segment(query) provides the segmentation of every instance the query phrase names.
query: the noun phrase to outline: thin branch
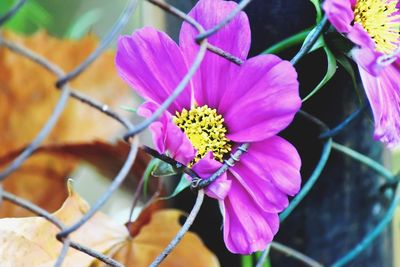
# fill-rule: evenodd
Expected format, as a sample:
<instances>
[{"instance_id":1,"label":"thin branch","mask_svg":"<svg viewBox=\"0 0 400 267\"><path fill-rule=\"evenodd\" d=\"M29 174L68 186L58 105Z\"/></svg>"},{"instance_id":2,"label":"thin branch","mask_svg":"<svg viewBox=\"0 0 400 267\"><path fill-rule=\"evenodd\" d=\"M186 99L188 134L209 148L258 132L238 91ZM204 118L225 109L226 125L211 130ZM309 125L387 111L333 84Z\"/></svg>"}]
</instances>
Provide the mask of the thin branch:
<instances>
[{"instance_id":1,"label":"thin branch","mask_svg":"<svg viewBox=\"0 0 400 267\"><path fill-rule=\"evenodd\" d=\"M292 257L305 264L308 266L313 267L322 267L324 266L320 263L311 258L304 254L294 249L277 242L272 242L271 244L271 248L282 253L286 254L287 256Z\"/></svg>"},{"instance_id":2,"label":"thin branch","mask_svg":"<svg viewBox=\"0 0 400 267\"><path fill-rule=\"evenodd\" d=\"M56 83L56 87L60 88L69 81L75 78L90 66L104 51L110 44L123 27L128 23L129 19L135 11L137 4L138 0L129 0L127 4L122 13L105 38L101 42L97 48L78 66L73 70L60 79Z\"/></svg>"},{"instance_id":3,"label":"thin branch","mask_svg":"<svg viewBox=\"0 0 400 267\"><path fill-rule=\"evenodd\" d=\"M125 179L133 165L138 151L137 138L135 138L132 144L127 158L123 166L111 184L103 194L97 199L96 203L92 206L88 212L83 215L81 219L68 228L64 229L59 233L57 235L57 239L62 239L78 229L92 217L106 202L117 189L118 189Z\"/></svg>"},{"instance_id":4,"label":"thin branch","mask_svg":"<svg viewBox=\"0 0 400 267\"><path fill-rule=\"evenodd\" d=\"M198 192L196 201L190 213L185 222L177 234L164 250L150 265L150 267L157 267L169 254L178 244L189 229L190 227L193 223L201 207L204 197L204 190L199 190Z\"/></svg>"}]
</instances>

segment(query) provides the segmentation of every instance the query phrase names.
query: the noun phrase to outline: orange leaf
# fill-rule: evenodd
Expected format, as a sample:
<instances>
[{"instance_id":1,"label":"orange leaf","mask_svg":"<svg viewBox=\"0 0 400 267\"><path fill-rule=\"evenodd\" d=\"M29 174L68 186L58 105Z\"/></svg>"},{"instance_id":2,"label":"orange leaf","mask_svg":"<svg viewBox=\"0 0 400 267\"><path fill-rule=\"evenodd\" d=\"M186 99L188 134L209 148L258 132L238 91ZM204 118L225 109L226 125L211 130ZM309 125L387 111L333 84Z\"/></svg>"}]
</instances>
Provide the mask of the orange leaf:
<instances>
[{"instance_id":1,"label":"orange leaf","mask_svg":"<svg viewBox=\"0 0 400 267\"><path fill-rule=\"evenodd\" d=\"M34 155L25 162L22 167L5 180L4 184L4 189L33 202L35 204L51 212L55 211L63 202L68 195L65 186L66 180L78 161L85 161L98 169L99 173L111 179L117 174L126 159L129 149L129 145L124 142L120 142L113 144L98 141L91 143L59 145L50 145L39 148ZM126 179L126 186L129 188L135 188L145 169L150 159L140 148L135 162L129 174ZM11 203L3 202L0 206L0 217L19 217L30 216L33 214ZM0 158L0 169L11 161L11 160L22 151L18 150ZM149 185L150 193L157 190L157 180L151 179Z\"/></svg>"},{"instance_id":2,"label":"orange leaf","mask_svg":"<svg viewBox=\"0 0 400 267\"><path fill-rule=\"evenodd\" d=\"M53 266L60 252L62 244L54 237L60 230L46 219L39 217L29 217L25 218L10 218L0 219L0 261L2 266ZM128 232L125 227L114 223L111 218L101 213L97 213L90 220L79 229L71 235L72 240L79 243L101 252L105 252L123 242L128 236ZM89 208L88 204L81 198L70 190L70 194L61 208L54 214L59 220L68 225L80 219ZM63 266L89 266L93 258L74 249L70 248L64 262Z\"/></svg>"},{"instance_id":3,"label":"orange leaf","mask_svg":"<svg viewBox=\"0 0 400 267\"><path fill-rule=\"evenodd\" d=\"M76 158L66 155L61 155L56 156L45 153L40 153L29 158L22 166L22 167L5 179L3 183L4 189L32 202L48 211L52 212L59 208L68 195L67 191L65 188L66 180L69 174L74 168L77 162ZM3 200L0 206L0 217L17 217L32 216L32 213L12 203ZM0 168L6 165L0 162Z\"/></svg>"},{"instance_id":4,"label":"orange leaf","mask_svg":"<svg viewBox=\"0 0 400 267\"><path fill-rule=\"evenodd\" d=\"M2 143L0 150L0 156L14 150L19 149L29 144L43 126L50 115L61 93L55 87L56 77L37 64L5 48L0 47L0 139ZM122 126L118 123L90 107L75 100L70 100L62 116L54 129L45 143L59 144L89 141L100 138L107 139L121 131ZM133 105L134 100L131 91L121 80L116 73L114 65L114 52L107 51L76 79L71 83L72 87L110 106L118 111L121 105ZM29 37L22 37L9 32L3 32L4 38L22 45L32 50L58 65L66 71L70 71L87 57L98 45L98 40L93 36L89 36L79 41L61 40L49 36L44 32L39 32Z\"/></svg>"},{"instance_id":5,"label":"orange leaf","mask_svg":"<svg viewBox=\"0 0 400 267\"><path fill-rule=\"evenodd\" d=\"M60 94L59 90L55 88L56 77L39 65L5 48L0 46L0 139L3 143L0 147L0 171L4 169L13 157L17 156L21 149L28 145L41 129L52 112ZM67 176L76 166L77 161L64 153L56 156L43 153L27 161L20 169L5 180L4 187L11 192L32 201L36 204L50 211L54 211L63 201L66 197L65 182ZM44 144L65 144L89 142L99 138L108 140L122 129L121 125L98 111L83 104L71 99L54 129L46 140ZM106 51L102 56L76 79L70 84L76 89L110 106L118 111L121 105L132 104L134 101L130 90L121 80L114 69L114 52ZM58 65L66 71L70 71L81 62L97 47L99 41L93 36L88 36L79 41L63 40L48 36L44 31L28 37L19 36L10 32L2 32L4 38L28 48ZM27 211L10 204L2 204L0 208L0 217L7 216L27 216ZM119 167L115 164L110 166L113 170Z\"/></svg>"},{"instance_id":6,"label":"orange leaf","mask_svg":"<svg viewBox=\"0 0 400 267\"><path fill-rule=\"evenodd\" d=\"M98 251L109 255L126 266L144 267L149 265L168 244L174 237L181 227L178 220L183 213L177 210L159 210L160 205L154 204L144 211L145 216L140 216L135 225L139 226L137 234L132 237L125 226L116 224L111 218L99 212L94 215L88 222L71 235L72 240ZM1 266L42 266L53 266L61 249L61 243L56 240L55 236L60 230L42 217L29 217L27 218L10 218L0 219L0 258ZM219 263L216 257L204 245L196 234L188 232L178 245L160 266L169 267L189 266L198 267L218 267ZM75 193L70 190L70 195L54 216L67 225L70 225L80 219L89 208L87 203ZM82 253L70 248L63 266L104 266L102 263Z\"/></svg>"},{"instance_id":7,"label":"orange leaf","mask_svg":"<svg viewBox=\"0 0 400 267\"><path fill-rule=\"evenodd\" d=\"M115 252L111 257L129 267L147 267L164 249L175 236L181 227L179 223L179 218L184 214L178 210L169 209L156 211L152 215L150 221L137 222L133 225L138 225L142 228L135 228L136 235L131 240L127 240L120 249ZM216 267L220 266L217 258L204 245L199 237L195 233L188 232L183 238L177 246L170 254L160 265L160 267L178 267L182 266L201 267ZM148 216L141 216L138 220L147 220ZM98 261L96 267L105 266Z\"/></svg>"}]
</instances>

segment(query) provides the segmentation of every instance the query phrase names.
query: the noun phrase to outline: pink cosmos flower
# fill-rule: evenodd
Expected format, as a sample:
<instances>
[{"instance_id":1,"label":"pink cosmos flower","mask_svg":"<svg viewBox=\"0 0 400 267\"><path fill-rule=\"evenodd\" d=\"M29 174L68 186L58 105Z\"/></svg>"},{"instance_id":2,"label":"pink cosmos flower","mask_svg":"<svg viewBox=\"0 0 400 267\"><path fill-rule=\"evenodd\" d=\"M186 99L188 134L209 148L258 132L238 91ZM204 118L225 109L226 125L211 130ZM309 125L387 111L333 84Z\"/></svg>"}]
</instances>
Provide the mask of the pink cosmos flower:
<instances>
[{"instance_id":1,"label":"pink cosmos flower","mask_svg":"<svg viewBox=\"0 0 400 267\"><path fill-rule=\"evenodd\" d=\"M287 127L302 104L298 94L298 84L296 71L290 63L272 55L263 55L248 59L239 66L211 52L207 52L198 72L184 91L168 109L162 117L150 126L155 147L161 153L165 153L177 160L192 167L200 177L207 178L221 166L224 159L242 143L250 142L248 152L244 153L237 164L206 188L206 194L220 201L224 224L224 238L227 248L234 253L247 254L264 249L271 242L279 227L279 214L288 204L288 195L293 196L298 192L301 184L300 169L301 161L296 149L288 142L275 134ZM147 117L169 96L187 72L199 48L194 39L198 32L188 24L184 23L180 33L179 46L165 34L148 27L138 30L130 36L124 36L119 38L116 59L117 69L121 77L143 97L148 101L137 110L140 115ZM209 39L210 43L244 60L248 54L251 40L249 23L246 14L241 12L230 23ZM199 22L205 29L210 29L234 9L237 4L231 1L213 0L200 0L189 15Z\"/></svg>"},{"instance_id":2,"label":"pink cosmos flower","mask_svg":"<svg viewBox=\"0 0 400 267\"><path fill-rule=\"evenodd\" d=\"M399 52L400 36L399 32L400 24L400 17L398 8L400 4L398 0L326 0L323 7L332 25L340 32L346 35L357 47L352 50L352 55L359 67L360 75L373 112L375 123L375 129L374 138L387 144L390 149L400 145L400 60L398 56Z\"/></svg>"}]
</instances>

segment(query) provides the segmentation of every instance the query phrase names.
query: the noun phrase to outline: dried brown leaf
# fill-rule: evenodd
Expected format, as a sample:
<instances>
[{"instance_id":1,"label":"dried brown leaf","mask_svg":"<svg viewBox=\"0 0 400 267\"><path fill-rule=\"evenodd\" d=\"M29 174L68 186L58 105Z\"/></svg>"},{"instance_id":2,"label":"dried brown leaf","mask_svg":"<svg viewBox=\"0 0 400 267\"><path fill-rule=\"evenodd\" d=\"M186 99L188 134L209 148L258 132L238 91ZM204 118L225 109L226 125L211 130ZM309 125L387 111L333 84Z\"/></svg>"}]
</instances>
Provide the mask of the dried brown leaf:
<instances>
[{"instance_id":1,"label":"dried brown leaf","mask_svg":"<svg viewBox=\"0 0 400 267\"><path fill-rule=\"evenodd\" d=\"M0 258L1 266L53 266L60 252L62 245L55 237L59 230L58 228L44 218L38 217L28 217L26 218L10 218L0 219ZM105 252L124 241L128 236L128 232L126 228L113 222L111 218L101 213L97 213L90 220L79 229L71 235L72 240L89 247L100 252ZM59 220L68 225L80 219L89 208L88 204L74 192L70 191L70 195L66 200L61 208L54 214ZM70 248L63 266L89 266L93 258L83 253Z\"/></svg>"},{"instance_id":2,"label":"dried brown leaf","mask_svg":"<svg viewBox=\"0 0 400 267\"><path fill-rule=\"evenodd\" d=\"M113 222L111 218L99 212L85 224L70 236L72 240L100 252L109 254L116 260L127 266L143 267L149 265L174 237L180 228L179 218L183 213L177 210L159 210L160 205L155 204L146 209L132 226L136 226L137 231L134 236L130 235L126 227ZM60 230L46 219L39 217L30 217L26 218L10 218L0 219L0 258L1 266L38 266L45 267L53 265L61 249L61 243L54 237ZM160 266L169 267L189 266L198 267L218 267L219 263L215 255L206 248L199 237L195 233L188 232L178 245ZM53 215L68 226L80 219L89 208L87 203L75 193L70 190L70 195L59 210ZM103 263L71 248L66 257L63 266L104 266Z\"/></svg>"},{"instance_id":3,"label":"dried brown leaf","mask_svg":"<svg viewBox=\"0 0 400 267\"><path fill-rule=\"evenodd\" d=\"M128 267L147 267L164 249L175 236L181 227L178 219L184 214L178 210L168 209L166 210L158 210L151 214L150 221L148 216L140 216L138 220L134 224L130 226L130 232L135 234L131 240L125 241L122 247L112 254L113 258ZM213 253L206 248L200 238L192 232L188 232L183 238L177 246L170 254L160 265L160 267L182 267L186 266L197 267L216 267L220 266L218 260ZM105 266L100 262L96 262L95 267Z\"/></svg>"},{"instance_id":4,"label":"dried brown leaf","mask_svg":"<svg viewBox=\"0 0 400 267\"><path fill-rule=\"evenodd\" d=\"M0 47L0 139L2 143L0 150L0 157L14 150L19 149L29 144L43 126L50 115L61 93L55 87L56 77L37 64L5 48ZM46 141L47 144L58 144L82 142L97 139L108 139L122 129L121 125L96 110L74 100L70 100L62 116L58 122L54 130ZM108 50L92 65L75 80L70 84L75 88L96 99L118 110L121 105L133 104L133 97L131 91L121 80L116 73L114 65L114 53ZM98 40L93 36L89 36L77 41L57 39L48 35L44 32L39 32L29 37L18 36L10 32L3 32L4 38L28 48L43 56L66 71L70 71L85 59L98 45Z\"/></svg>"},{"instance_id":5,"label":"dried brown leaf","mask_svg":"<svg viewBox=\"0 0 400 267\"><path fill-rule=\"evenodd\" d=\"M50 145L42 147L18 170L4 181L4 189L28 200L50 212L55 211L63 202L68 195L65 185L69 174L74 168L77 162L83 161L90 164L106 177L113 178L118 172L126 159L129 149L129 145L124 142L120 142L113 144L97 141L92 143L57 145ZM135 188L145 169L150 159L151 158L140 149L139 150L135 162L129 174L126 179L126 186L130 188ZM23 217L32 215L33 214L11 203L3 202L0 206L0 217ZM0 158L0 169L7 164L22 151L18 150ZM157 188L156 180L151 180L149 184L150 193L154 192Z\"/></svg>"}]
</instances>

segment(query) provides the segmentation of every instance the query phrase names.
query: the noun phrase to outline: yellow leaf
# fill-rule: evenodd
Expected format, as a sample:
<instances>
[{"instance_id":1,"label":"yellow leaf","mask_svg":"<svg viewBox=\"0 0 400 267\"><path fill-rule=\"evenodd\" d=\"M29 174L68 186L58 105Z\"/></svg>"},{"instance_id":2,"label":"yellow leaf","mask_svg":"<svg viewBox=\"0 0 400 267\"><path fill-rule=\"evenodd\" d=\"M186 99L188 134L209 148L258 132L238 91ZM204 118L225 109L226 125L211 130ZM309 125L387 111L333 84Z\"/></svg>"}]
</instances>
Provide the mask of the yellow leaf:
<instances>
[{"instance_id":1,"label":"yellow leaf","mask_svg":"<svg viewBox=\"0 0 400 267\"><path fill-rule=\"evenodd\" d=\"M46 219L39 217L28 217L26 218L10 218L0 219L0 262L2 267L29 266L53 266L60 252L62 245L55 237L60 230ZM129 234L126 228L112 221L112 219L101 213L96 213L94 217L71 235L72 240L89 247L100 252L105 252L127 239ZM81 198L76 193L70 192L70 196L66 200L61 208L53 215L67 225L73 223L80 219L89 208L88 204ZM93 258L79 251L70 248L63 266L89 266Z\"/></svg>"}]
</instances>

